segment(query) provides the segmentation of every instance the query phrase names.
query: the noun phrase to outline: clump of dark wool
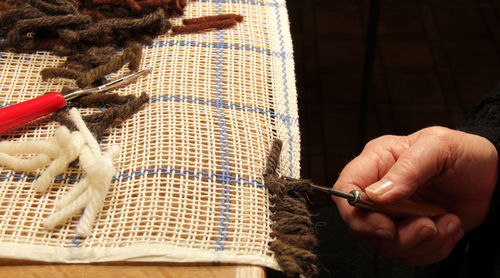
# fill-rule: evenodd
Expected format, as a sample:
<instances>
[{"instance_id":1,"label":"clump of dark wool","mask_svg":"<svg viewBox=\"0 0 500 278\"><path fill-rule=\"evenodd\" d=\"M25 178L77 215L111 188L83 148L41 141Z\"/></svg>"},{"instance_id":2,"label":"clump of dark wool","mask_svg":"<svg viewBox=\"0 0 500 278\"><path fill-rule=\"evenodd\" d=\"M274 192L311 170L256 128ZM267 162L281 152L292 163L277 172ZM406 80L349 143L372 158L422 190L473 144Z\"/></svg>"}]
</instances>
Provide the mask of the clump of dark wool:
<instances>
[{"instance_id":1,"label":"clump of dark wool","mask_svg":"<svg viewBox=\"0 0 500 278\"><path fill-rule=\"evenodd\" d=\"M107 82L106 76L128 65L129 71L135 71L139 68L142 57L142 49L139 44L150 44L154 38L171 30L170 17L183 15L187 0L7 0L0 0L0 37L6 38L0 44L0 51L30 52L47 51L62 57L66 57L66 61L57 67L42 69L41 74L43 79L54 78L72 79L80 89L101 85ZM106 127L136 111L138 107L147 101L147 96L135 99L127 98L125 102L116 97L112 99L107 96L100 95L80 98L72 101L73 106L84 107L90 103L84 101L96 102L109 108L104 112L95 114L86 118L90 128L98 138L102 136ZM194 23L187 20L186 25L193 24L190 31L231 27L242 20L241 16L231 14L200 18ZM64 111L56 117L63 123L69 124L64 118Z\"/></svg>"},{"instance_id":2,"label":"clump of dark wool","mask_svg":"<svg viewBox=\"0 0 500 278\"><path fill-rule=\"evenodd\" d=\"M184 14L184 9L187 3L187 0L93 0L85 2L91 2L91 5L98 6L100 10L106 12L106 7L111 6L117 6L123 8L123 9L132 13L138 13L146 11L152 9L156 9L161 8L164 12L166 17L168 18L176 16L180 16Z\"/></svg>"},{"instance_id":3,"label":"clump of dark wool","mask_svg":"<svg viewBox=\"0 0 500 278\"><path fill-rule=\"evenodd\" d=\"M42 78L45 79L58 77L72 79L76 80L76 84L81 88L88 87L101 83L105 75L112 73L122 68L126 64L128 64L130 70L134 71L138 69L142 54L141 48L136 45L132 45L124 50L120 55L114 57L107 55L93 55L90 52L87 60L84 55L79 55L71 60L66 62L65 64L70 64L74 63L78 64L73 67L77 70L64 67L54 68L47 68L41 71ZM102 48L100 49L89 49L94 50L98 53L102 53L109 49ZM95 64L99 64L103 59L107 62L96 67L91 67ZM85 69L85 65L90 69L86 71L80 71ZM81 63L75 63L80 60Z\"/></svg>"},{"instance_id":4,"label":"clump of dark wool","mask_svg":"<svg viewBox=\"0 0 500 278\"><path fill-rule=\"evenodd\" d=\"M270 248L274 253L276 259L285 274L289 277L312 277L318 274L317 261L317 257L314 253L317 242L309 212L307 206L305 195L311 192L312 188L309 180L293 180L280 177L276 171L278 167L282 144L280 140L275 140L267 160L266 167L264 174L264 181L270 194L272 229L271 235L274 239L270 244Z\"/></svg>"},{"instance_id":5,"label":"clump of dark wool","mask_svg":"<svg viewBox=\"0 0 500 278\"><path fill-rule=\"evenodd\" d=\"M105 76L112 72L116 72L127 63L132 71L138 68L141 60L140 50L134 49L133 53L126 52L130 45L137 44L150 44L154 38L171 30L170 17L183 15L187 0L50 0L4 1L0 0L0 37L7 38L0 42L0 51L30 52L41 51L49 51L57 55L67 57L67 61L57 67L42 71L42 77L47 78L59 78L74 79L80 88L100 85L106 82ZM184 20L184 26L175 26L174 33L190 33L231 27L242 21L243 16L232 14L228 14ZM121 49L125 49L121 56L118 54Z\"/></svg>"},{"instance_id":6,"label":"clump of dark wool","mask_svg":"<svg viewBox=\"0 0 500 278\"><path fill-rule=\"evenodd\" d=\"M87 0L29 0L27 1L2 1L0 7L0 37L7 38L0 42L0 50L22 52L49 51L57 55L67 57L66 61L58 67L42 71L42 77L47 78L63 78L74 79L80 88L95 86L106 82L105 76L110 73L118 71L127 63L132 71L138 69L141 58L141 50L138 44L151 43L152 39L166 32L172 27L164 11L171 10L171 5L176 10L180 11L185 7L176 1L136 1L140 6L140 11L129 9L131 5L123 7L119 5L99 4L99 1Z\"/></svg>"},{"instance_id":7,"label":"clump of dark wool","mask_svg":"<svg viewBox=\"0 0 500 278\"><path fill-rule=\"evenodd\" d=\"M83 97L81 102L77 102L80 107L86 102L86 107L96 107L109 106L104 112L97 112L93 114L84 116L82 117L89 129L98 140L100 140L108 128L114 124L122 121L134 114L150 99L147 94L143 93L139 97L133 96L120 96L116 94L109 95L107 94L99 94ZM55 119L56 121L72 130L77 130L73 122L69 117L69 108L66 108L55 113Z\"/></svg>"}]
</instances>

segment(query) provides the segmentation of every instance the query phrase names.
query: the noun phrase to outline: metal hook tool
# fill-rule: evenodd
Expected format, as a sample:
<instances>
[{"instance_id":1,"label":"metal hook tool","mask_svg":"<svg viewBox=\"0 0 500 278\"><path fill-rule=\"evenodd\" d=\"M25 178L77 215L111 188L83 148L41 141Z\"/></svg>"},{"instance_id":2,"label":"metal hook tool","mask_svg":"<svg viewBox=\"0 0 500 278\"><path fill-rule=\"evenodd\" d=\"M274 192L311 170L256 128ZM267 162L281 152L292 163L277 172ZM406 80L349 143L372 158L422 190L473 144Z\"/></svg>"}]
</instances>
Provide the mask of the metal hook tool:
<instances>
[{"instance_id":1,"label":"metal hook tool","mask_svg":"<svg viewBox=\"0 0 500 278\"><path fill-rule=\"evenodd\" d=\"M346 199L350 205L364 209L383 213L391 217L396 218L411 216L416 216L435 217L447 214L447 211L436 205L428 203L418 202L411 200L405 200L399 203L390 205L383 205L377 204L370 200L366 193L358 190L353 190L348 193L332 188L310 183L312 189L320 191L339 197ZM295 180L295 179L287 177L283 178L290 180Z\"/></svg>"},{"instance_id":2,"label":"metal hook tool","mask_svg":"<svg viewBox=\"0 0 500 278\"><path fill-rule=\"evenodd\" d=\"M59 92L54 92L23 102L5 107L0 109L0 134L4 132L44 116L59 110L66 106L66 101L68 101L81 96L103 92L125 85L145 74L150 72L152 69L146 69L127 75L97 87L85 89L77 90L64 95Z\"/></svg>"}]
</instances>

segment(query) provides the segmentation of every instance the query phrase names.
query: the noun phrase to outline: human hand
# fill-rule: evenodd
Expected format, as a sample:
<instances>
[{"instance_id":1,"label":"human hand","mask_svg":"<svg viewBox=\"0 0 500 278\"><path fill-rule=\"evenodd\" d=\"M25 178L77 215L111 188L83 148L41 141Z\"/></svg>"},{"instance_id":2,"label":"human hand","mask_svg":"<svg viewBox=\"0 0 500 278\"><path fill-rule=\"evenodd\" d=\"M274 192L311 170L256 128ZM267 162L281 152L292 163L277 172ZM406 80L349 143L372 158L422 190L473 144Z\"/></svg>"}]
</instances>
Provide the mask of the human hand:
<instances>
[{"instance_id":1,"label":"human hand","mask_svg":"<svg viewBox=\"0 0 500 278\"><path fill-rule=\"evenodd\" d=\"M463 237L464 233L480 225L486 216L497 177L497 153L493 144L483 137L441 127L430 127L416 132L408 136L383 136L369 142L360 155L353 160L344 168L333 188L349 193L353 189L365 191L371 200L378 204L394 204L407 199L436 204L450 213L434 219L423 217L410 217L394 220L383 214L360 209L349 205L344 199L333 197L341 216L354 234L375 247L385 256L398 258L407 265L423 265L437 262L447 257L457 242Z\"/></svg>"}]
</instances>

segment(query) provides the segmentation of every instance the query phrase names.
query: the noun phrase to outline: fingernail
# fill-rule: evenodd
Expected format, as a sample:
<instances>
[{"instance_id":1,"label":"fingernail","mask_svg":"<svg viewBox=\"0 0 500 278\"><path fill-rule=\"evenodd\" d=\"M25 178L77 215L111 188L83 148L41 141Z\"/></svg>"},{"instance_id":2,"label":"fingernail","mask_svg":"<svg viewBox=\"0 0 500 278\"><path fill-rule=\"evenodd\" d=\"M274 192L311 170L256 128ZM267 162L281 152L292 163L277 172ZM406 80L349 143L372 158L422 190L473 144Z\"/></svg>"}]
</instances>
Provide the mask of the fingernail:
<instances>
[{"instance_id":1,"label":"fingernail","mask_svg":"<svg viewBox=\"0 0 500 278\"><path fill-rule=\"evenodd\" d=\"M447 233L450 235L457 233L460 227L460 226L457 222L451 221L453 222L449 222L449 224L447 226Z\"/></svg>"},{"instance_id":2,"label":"fingernail","mask_svg":"<svg viewBox=\"0 0 500 278\"><path fill-rule=\"evenodd\" d=\"M387 192L393 187L393 183L390 181L384 181L386 182L379 181L365 188L366 189L364 190L377 195L382 195Z\"/></svg>"},{"instance_id":3,"label":"fingernail","mask_svg":"<svg viewBox=\"0 0 500 278\"><path fill-rule=\"evenodd\" d=\"M426 226L420 230L418 234L418 238L421 240L428 238L436 234L436 230L430 227Z\"/></svg>"},{"instance_id":4,"label":"fingernail","mask_svg":"<svg viewBox=\"0 0 500 278\"><path fill-rule=\"evenodd\" d=\"M461 229L460 224L456 222L450 222L447 227L447 232L453 239L457 241L461 239L463 237L463 233Z\"/></svg>"},{"instance_id":5,"label":"fingernail","mask_svg":"<svg viewBox=\"0 0 500 278\"><path fill-rule=\"evenodd\" d=\"M379 237L382 238L389 240L393 240L394 236L391 232L385 229L379 229L375 230L375 234Z\"/></svg>"}]
</instances>

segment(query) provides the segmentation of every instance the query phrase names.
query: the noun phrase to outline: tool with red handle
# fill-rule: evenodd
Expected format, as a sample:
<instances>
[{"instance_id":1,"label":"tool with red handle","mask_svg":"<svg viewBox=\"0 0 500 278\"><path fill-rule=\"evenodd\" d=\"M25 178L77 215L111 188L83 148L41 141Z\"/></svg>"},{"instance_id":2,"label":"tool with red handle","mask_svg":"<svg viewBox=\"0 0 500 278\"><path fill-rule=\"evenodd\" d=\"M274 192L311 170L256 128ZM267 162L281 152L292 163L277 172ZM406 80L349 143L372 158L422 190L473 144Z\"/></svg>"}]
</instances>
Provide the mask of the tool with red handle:
<instances>
[{"instance_id":1,"label":"tool with red handle","mask_svg":"<svg viewBox=\"0 0 500 278\"><path fill-rule=\"evenodd\" d=\"M103 92L127 84L133 80L146 73L150 72L150 69L145 69L131 74L97 87L79 90L74 91L65 95L58 92L54 92L20 103L8 106L0 109L0 134L11 129L22 125L59 110L66 106L66 102L72 99L85 95Z\"/></svg>"}]
</instances>

